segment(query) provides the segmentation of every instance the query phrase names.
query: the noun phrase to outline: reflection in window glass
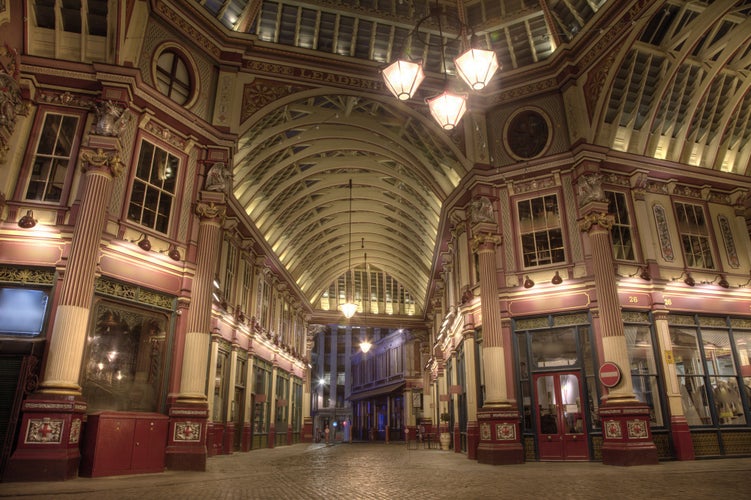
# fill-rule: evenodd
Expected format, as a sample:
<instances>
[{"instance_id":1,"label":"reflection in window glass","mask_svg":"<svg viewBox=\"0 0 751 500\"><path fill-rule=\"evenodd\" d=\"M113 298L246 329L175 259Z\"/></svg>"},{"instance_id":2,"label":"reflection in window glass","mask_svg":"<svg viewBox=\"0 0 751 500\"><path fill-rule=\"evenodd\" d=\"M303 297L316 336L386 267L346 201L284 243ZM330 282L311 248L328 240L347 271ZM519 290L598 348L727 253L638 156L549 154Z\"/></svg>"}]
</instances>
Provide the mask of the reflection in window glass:
<instances>
[{"instance_id":1,"label":"reflection in window glass","mask_svg":"<svg viewBox=\"0 0 751 500\"><path fill-rule=\"evenodd\" d=\"M159 56L157 62L155 79L157 88L160 92L178 104L183 105L191 98L193 88L191 74L188 66L183 57L173 50L165 50Z\"/></svg>"},{"instance_id":2,"label":"reflection in window glass","mask_svg":"<svg viewBox=\"0 0 751 500\"><path fill-rule=\"evenodd\" d=\"M692 329L682 328L671 328L671 338L678 377L679 387L684 412L689 424L694 425L711 424L711 417L703 376L704 372L698 345L697 333Z\"/></svg>"},{"instance_id":3,"label":"reflection in window glass","mask_svg":"<svg viewBox=\"0 0 751 500\"><path fill-rule=\"evenodd\" d=\"M166 315L123 306L101 300L95 307L92 329L87 338L82 379L83 395L87 402L89 411L109 410L126 411L158 411L161 386L164 376L166 331L168 323Z\"/></svg>"},{"instance_id":4,"label":"reflection in window glass","mask_svg":"<svg viewBox=\"0 0 751 500\"><path fill-rule=\"evenodd\" d=\"M715 268L710 246L709 229L704 214L703 206L676 202L675 206L677 222L686 263L688 267L711 269Z\"/></svg>"},{"instance_id":5,"label":"reflection in window glass","mask_svg":"<svg viewBox=\"0 0 751 500\"><path fill-rule=\"evenodd\" d=\"M746 424L738 382L736 376L737 372L730 345L729 332L725 330L718 330L702 329L701 334L704 352L706 369L717 415L720 424Z\"/></svg>"},{"instance_id":6,"label":"reflection in window glass","mask_svg":"<svg viewBox=\"0 0 751 500\"><path fill-rule=\"evenodd\" d=\"M215 369L215 375L213 409L213 422L224 422L226 417L228 390L229 372L230 366L228 352L219 349Z\"/></svg>"},{"instance_id":7,"label":"reflection in window glass","mask_svg":"<svg viewBox=\"0 0 751 500\"><path fill-rule=\"evenodd\" d=\"M160 148L146 141L142 141L128 209L128 219L165 234L168 232L171 212L175 197L177 172L179 161L175 156Z\"/></svg>"},{"instance_id":8,"label":"reflection in window glass","mask_svg":"<svg viewBox=\"0 0 751 500\"><path fill-rule=\"evenodd\" d=\"M609 204L608 208L608 212L614 216L614 222L611 228L611 233L614 258L620 260L628 260L632 261L635 259L632 238L632 233L627 203L625 194L621 192L605 191L606 196Z\"/></svg>"},{"instance_id":9,"label":"reflection in window glass","mask_svg":"<svg viewBox=\"0 0 751 500\"><path fill-rule=\"evenodd\" d=\"M552 194L547 196L519 201L517 205L523 261L524 267L540 266L565 261L564 247L558 203L556 195Z\"/></svg>"},{"instance_id":10,"label":"reflection in window glass","mask_svg":"<svg viewBox=\"0 0 751 500\"><path fill-rule=\"evenodd\" d=\"M27 189L25 199L49 202L60 202L68 172L68 168L71 158L72 147L78 126L78 117L47 113L44 118L44 122L33 159L31 175Z\"/></svg>"},{"instance_id":11,"label":"reflection in window glass","mask_svg":"<svg viewBox=\"0 0 751 500\"><path fill-rule=\"evenodd\" d=\"M576 365L578 361L576 346L575 329L556 329L558 330L533 332L531 344L533 364L535 368L570 366Z\"/></svg>"},{"instance_id":12,"label":"reflection in window glass","mask_svg":"<svg viewBox=\"0 0 751 500\"><path fill-rule=\"evenodd\" d=\"M716 318L698 318L698 325L711 325L712 327L693 328L682 326L671 326L670 330L684 411L689 425L744 425L748 420L744 408L743 400L749 398L748 377L743 377L744 373L749 373L748 364L748 352L745 346L751 334L740 332L731 334L729 329L716 327L724 321ZM732 348L734 338L738 359Z\"/></svg>"},{"instance_id":13,"label":"reflection in window glass","mask_svg":"<svg viewBox=\"0 0 751 500\"><path fill-rule=\"evenodd\" d=\"M653 343L649 326L643 325L625 325L624 329L626 337L633 387L636 398L650 408L651 424L660 426L664 425L659 390L657 365L655 360Z\"/></svg>"}]
</instances>

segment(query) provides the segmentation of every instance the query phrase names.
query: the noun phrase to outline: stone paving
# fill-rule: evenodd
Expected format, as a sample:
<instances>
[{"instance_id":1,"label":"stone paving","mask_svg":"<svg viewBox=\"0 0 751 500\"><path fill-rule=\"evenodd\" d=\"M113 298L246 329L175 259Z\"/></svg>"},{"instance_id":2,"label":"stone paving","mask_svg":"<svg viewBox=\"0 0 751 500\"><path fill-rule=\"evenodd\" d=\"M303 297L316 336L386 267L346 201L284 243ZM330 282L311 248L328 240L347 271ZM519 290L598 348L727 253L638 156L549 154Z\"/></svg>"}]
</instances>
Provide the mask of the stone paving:
<instances>
[{"instance_id":1,"label":"stone paving","mask_svg":"<svg viewBox=\"0 0 751 500\"><path fill-rule=\"evenodd\" d=\"M728 499L748 498L751 487L751 458L664 462L654 466L616 467L591 462L579 463L549 463L531 462L519 465L495 466L480 464L452 451L428 450L408 450L404 444L304 444L219 456L208 459L207 471L202 473L173 471L157 474L95 478L80 478L63 482L41 483L0 483L0 498L47 499L175 499L291 499L364 499L517 499Z\"/></svg>"}]
</instances>

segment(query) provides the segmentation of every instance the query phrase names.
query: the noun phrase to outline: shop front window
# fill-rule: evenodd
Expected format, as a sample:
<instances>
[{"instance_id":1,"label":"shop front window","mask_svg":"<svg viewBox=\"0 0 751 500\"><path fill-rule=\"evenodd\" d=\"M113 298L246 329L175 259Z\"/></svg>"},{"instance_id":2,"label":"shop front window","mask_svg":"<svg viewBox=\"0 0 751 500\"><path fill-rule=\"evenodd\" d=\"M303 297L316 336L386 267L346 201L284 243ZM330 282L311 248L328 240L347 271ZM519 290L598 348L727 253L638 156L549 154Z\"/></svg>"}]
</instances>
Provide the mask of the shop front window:
<instances>
[{"instance_id":1,"label":"shop front window","mask_svg":"<svg viewBox=\"0 0 751 500\"><path fill-rule=\"evenodd\" d=\"M725 318L697 318L697 326L691 327L685 323L693 322L693 318L681 316L672 320L683 324L670 326L670 331L683 409L689 425L745 425L748 420L744 407L744 398L747 405L751 390L749 384L751 373L748 366L749 353L746 346L751 337L751 333L735 332L731 333L729 329L721 327L725 322ZM734 343L736 353L732 352Z\"/></svg>"},{"instance_id":2,"label":"shop front window","mask_svg":"<svg viewBox=\"0 0 751 500\"><path fill-rule=\"evenodd\" d=\"M737 376L737 371L733 357L728 331L702 329L701 333L707 373L719 424L734 425L740 425L746 423Z\"/></svg>"},{"instance_id":3,"label":"shop front window","mask_svg":"<svg viewBox=\"0 0 751 500\"><path fill-rule=\"evenodd\" d=\"M578 363L577 346L574 328L565 329L548 331L534 332L531 343L532 351L532 358L535 368L544 368L573 366Z\"/></svg>"},{"instance_id":4,"label":"shop front window","mask_svg":"<svg viewBox=\"0 0 751 500\"><path fill-rule=\"evenodd\" d=\"M711 417L706 389L704 385L704 371L696 332L692 329L685 328L677 329L671 329L671 339L674 354L683 409L689 425L700 425L711 424Z\"/></svg>"},{"instance_id":5,"label":"shop front window","mask_svg":"<svg viewBox=\"0 0 751 500\"><path fill-rule=\"evenodd\" d=\"M125 306L102 300L94 306L94 315L86 344L82 374L82 390L90 411L108 410L129 411L158 411L164 373L168 319L167 315Z\"/></svg>"},{"instance_id":6,"label":"shop front window","mask_svg":"<svg viewBox=\"0 0 751 500\"><path fill-rule=\"evenodd\" d=\"M651 331L649 325L625 325L624 329L626 337L633 387L636 398L650 408L651 424L657 426L663 426L664 422L662 414L662 408L659 389L657 364L655 360Z\"/></svg>"}]
</instances>

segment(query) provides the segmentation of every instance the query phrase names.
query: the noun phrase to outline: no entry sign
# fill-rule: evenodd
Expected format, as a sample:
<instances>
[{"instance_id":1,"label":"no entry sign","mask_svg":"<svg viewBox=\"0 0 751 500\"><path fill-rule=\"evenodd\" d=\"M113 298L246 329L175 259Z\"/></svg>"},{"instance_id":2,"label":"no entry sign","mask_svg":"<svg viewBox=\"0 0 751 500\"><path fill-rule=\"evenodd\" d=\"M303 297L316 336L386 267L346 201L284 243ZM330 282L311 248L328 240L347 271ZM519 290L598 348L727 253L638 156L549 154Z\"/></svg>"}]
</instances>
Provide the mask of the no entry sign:
<instances>
[{"instance_id":1,"label":"no entry sign","mask_svg":"<svg viewBox=\"0 0 751 500\"><path fill-rule=\"evenodd\" d=\"M617 364L610 362L605 362L600 366L599 373L599 377L601 382L605 387L610 388L614 387L620 382L621 378L621 373L620 369Z\"/></svg>"}]
</instances>

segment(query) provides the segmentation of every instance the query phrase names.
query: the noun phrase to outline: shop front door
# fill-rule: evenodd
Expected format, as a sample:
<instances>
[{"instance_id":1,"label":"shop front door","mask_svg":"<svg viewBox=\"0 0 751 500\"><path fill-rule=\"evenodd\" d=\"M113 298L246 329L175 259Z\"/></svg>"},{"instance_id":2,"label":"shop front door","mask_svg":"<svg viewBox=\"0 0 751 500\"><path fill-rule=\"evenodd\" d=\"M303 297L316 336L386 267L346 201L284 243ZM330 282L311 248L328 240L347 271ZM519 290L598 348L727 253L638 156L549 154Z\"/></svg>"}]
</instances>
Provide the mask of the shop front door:
<instances>
[{"instance_id":1,"label":"shop front door","mask_svg":"<svg viewBox=\"0 0 751 500\"><path fill-rule=\"evenodd\" d=\"M539 456L539 460L588 460L589 456L585 422L581 398L582 389L580 375L576 372L558 372L556 373L536 374L534 378L536 410L537 414L537 429Z\"/></svg>"}]
</instances>

